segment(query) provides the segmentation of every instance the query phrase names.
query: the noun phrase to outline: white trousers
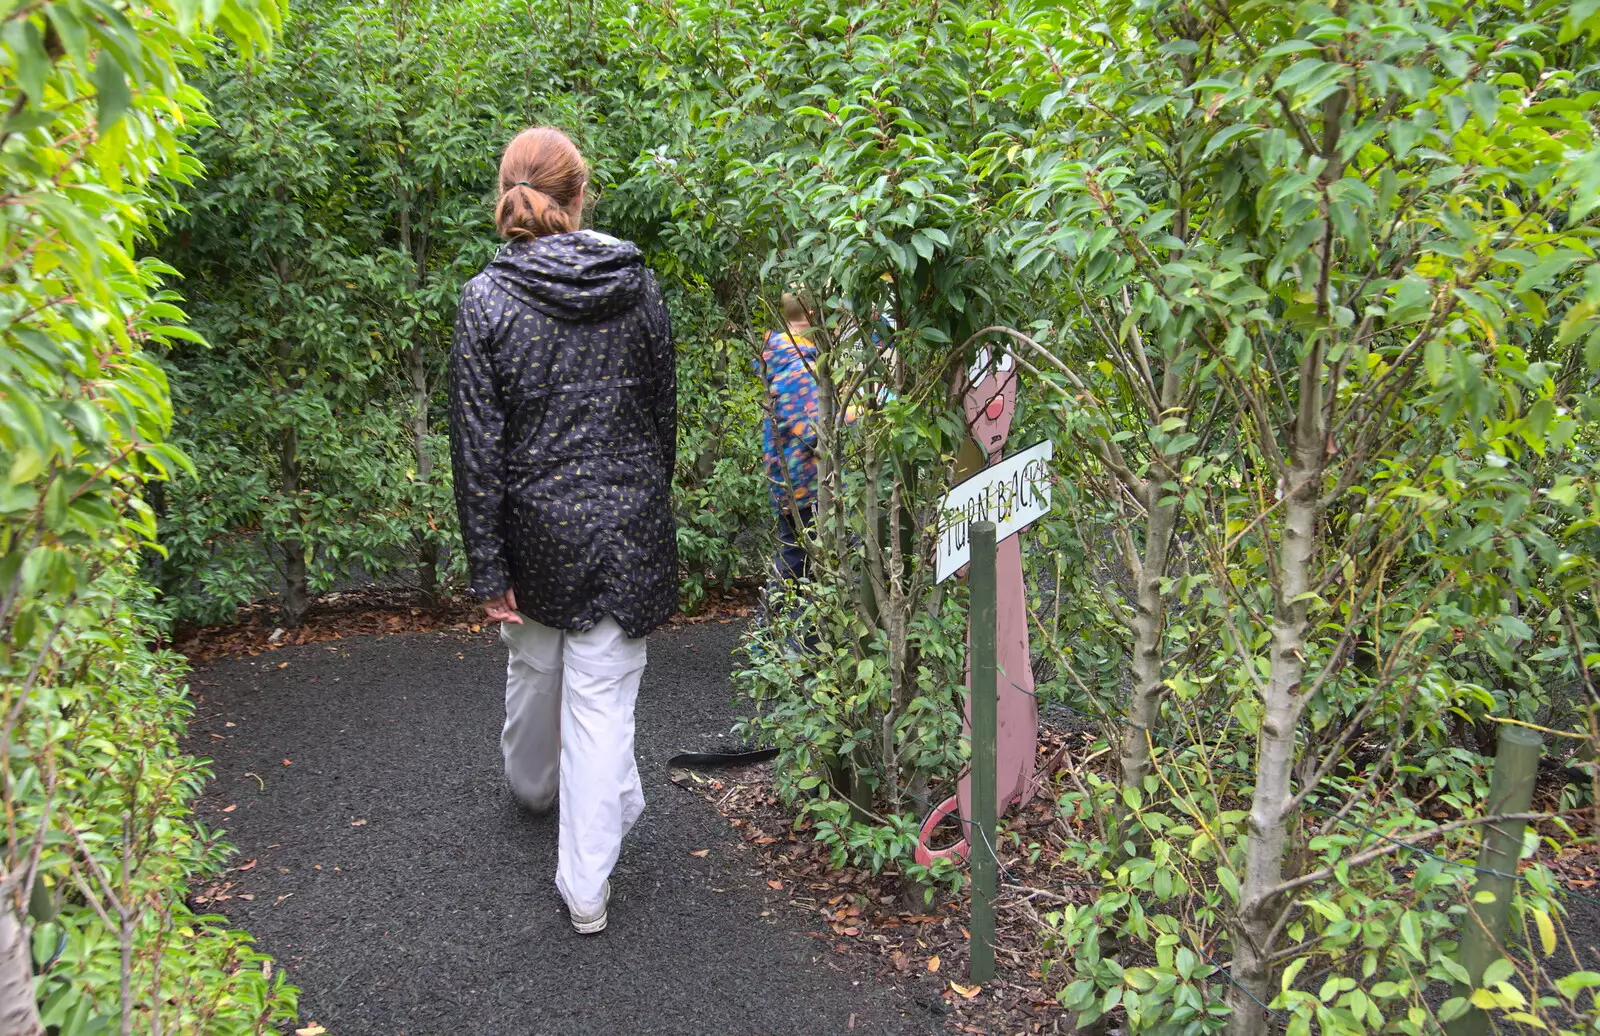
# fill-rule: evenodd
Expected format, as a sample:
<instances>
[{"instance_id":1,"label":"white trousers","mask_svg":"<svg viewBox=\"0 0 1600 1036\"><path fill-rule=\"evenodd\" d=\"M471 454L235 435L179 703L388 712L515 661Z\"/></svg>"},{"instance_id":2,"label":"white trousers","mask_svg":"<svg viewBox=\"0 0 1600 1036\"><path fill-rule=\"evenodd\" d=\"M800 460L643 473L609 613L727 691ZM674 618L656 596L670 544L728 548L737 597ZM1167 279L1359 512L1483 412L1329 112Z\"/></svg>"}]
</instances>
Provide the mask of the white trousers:
<instances>
[{"instance_id":1,"label":"white trousers","mask_svg":"<svg viewBox=\"0 0 1600 1036\"><path fill-rule=\"evenodd\" d=\"M531 809L545 810L560 796L556 884L571 911L592 916L604 906L605 884L618 859L621 842L646 805L634 752L634 709L646 659L646 641L627 637L616 621L608 616L588 632L556 630L525 619L522 624L502 624L501 636L509 651L502 749L506 775L516 796Z\"/></svg>"}]
</instances>

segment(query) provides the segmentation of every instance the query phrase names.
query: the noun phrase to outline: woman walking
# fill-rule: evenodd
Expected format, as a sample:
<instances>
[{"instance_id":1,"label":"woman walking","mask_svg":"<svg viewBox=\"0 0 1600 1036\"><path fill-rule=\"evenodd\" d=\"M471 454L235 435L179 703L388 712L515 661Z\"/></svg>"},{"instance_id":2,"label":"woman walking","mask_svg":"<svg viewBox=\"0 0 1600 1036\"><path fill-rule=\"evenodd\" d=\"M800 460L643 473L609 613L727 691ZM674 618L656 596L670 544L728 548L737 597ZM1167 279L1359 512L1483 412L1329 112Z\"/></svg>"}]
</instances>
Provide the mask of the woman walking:
<instances>
[{"instance_id":1,"label":"woman walking","mask_svg":"<svg viewBox=\"0 0 1600 1036\"><path fill-rule=\"evenodd\" d=\"M578 933L593 934L606 928L609 880L623 838L645 807L634 751L634 707L646 659L645 637L677 606L677 556L669 493L675 457L675 366L667 309L636 245L580 228L590 171L573 143L556 128L523 130L507 146L500 165L496 229L510 243L463 288L452 348L450 425L456 499L474 592L510 650L501 752L512 791L532 810L547 810L560 794L557 883Z\"/></svg>"}]
</instances>

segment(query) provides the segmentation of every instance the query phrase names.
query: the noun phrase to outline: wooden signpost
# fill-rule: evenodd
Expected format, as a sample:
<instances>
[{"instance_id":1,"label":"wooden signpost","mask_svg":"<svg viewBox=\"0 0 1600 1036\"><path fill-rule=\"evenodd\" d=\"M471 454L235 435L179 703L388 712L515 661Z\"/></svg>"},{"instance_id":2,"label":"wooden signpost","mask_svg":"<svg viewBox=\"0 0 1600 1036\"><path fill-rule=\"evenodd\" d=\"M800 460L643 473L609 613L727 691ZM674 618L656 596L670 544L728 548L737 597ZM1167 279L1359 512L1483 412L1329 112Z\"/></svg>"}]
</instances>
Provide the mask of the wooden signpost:
<instances>
[{"instance_id":1,"label":"wooden signpost","mask_svg":"<svg viewBox=\"0 0 1600 1036\"><path fill-rule=\"evenodd\" d=\"M1050 510L1049 464L1053 445L1045 441L1006 457L1004 450L1015 405L1017 378L1010 356L981 350L961 386L969 434L957 463L957 474L967 476L947 493L941 505L935 576L939 582L966 572L970 595L966 724L971 743L971 764L957 783L957 793L933 809L923 825L915 855L925 866L936 859L970 859L972 878L969 980L980 984L994 978L995 899L999 866L995 851L997 818L1011 803L1030 794L1033 784L1039 719L1029 651L1028 620L1018 533ZM953 816L962 822L964 836L947 848L935 849L928 843L941 822Z\"/></svg>"},{"instance_id":2,"label":"wooden signpost","mask_svg":"<svg viewBox=\"0 0 1600 1036\"><path fill-rule=\"evenodd\" d=\"M998 863L992 843L996 826L997 713L996 676L996 525L988 520L971 523L972 558L969 576L972 745L972 821L977 849L971 854L972 890L969 960L969 980L976 984L992 980L995 972L994 935L996 926L993 902L997 892Z\"/></svg>"}]
</instances>

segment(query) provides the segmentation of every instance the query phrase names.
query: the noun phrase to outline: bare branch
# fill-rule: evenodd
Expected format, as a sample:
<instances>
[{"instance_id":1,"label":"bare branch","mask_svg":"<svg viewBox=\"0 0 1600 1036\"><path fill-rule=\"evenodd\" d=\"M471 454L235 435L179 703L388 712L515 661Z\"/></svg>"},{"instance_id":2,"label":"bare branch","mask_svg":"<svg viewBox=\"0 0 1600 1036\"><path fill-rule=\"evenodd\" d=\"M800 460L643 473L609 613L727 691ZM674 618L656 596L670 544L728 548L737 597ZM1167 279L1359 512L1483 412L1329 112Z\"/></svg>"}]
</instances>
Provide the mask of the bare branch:
<instances>
[{"instance_id":1,"label":"bare branch","mask_svg":"<svg viewBox=\"0 0 1600 1036\"><path fill-rule=\"evenodd\" d=\"M1339 867L1356 867L1403 849L1413 848L1455 830L1508 821L1533 822L1555 818L1559 813L1514 813L1462 819L1404 837L1383 836L1390 840L1384 845L1367 850L1328 866L1279 884L1269 892L1269 896L1274 897L1334 876Z\"/></svg>"}]
</instances>

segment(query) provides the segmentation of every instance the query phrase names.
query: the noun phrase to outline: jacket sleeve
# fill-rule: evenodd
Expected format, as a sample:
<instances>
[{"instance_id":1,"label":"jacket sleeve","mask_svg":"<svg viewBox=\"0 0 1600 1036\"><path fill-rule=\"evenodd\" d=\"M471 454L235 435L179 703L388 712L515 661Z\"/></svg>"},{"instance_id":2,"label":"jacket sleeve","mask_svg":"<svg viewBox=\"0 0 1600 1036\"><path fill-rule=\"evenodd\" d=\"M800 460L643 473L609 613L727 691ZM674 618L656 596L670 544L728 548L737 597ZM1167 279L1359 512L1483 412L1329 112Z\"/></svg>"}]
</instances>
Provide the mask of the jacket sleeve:
<instances>
[{"instance_id":1,"label":"jacket sleeve","mask_svg":"<svg viewBox=\"0 0 1600 1036\"><path fill-rule=\"evenodd\" d=\"M677 387L676 354L672 334L670 314L661 295L652 278L653 309L651 353L654 390L653 416L664 466L670 484L675 471L677 448Z\"/></svg>"},{"instance_id":2,"label":"jacket sleeve","mask_svg":"<svg viewBox=\"0 0 1600 1036\"><path fill-rule=\"evenodd\" d=\"M490 332L479 285L471 281L464 287L457 315L450 359L450 397L449 418L454 489L460 526L469 566L471 592L480 599L498 596L512 586L506 557L503 502L505 490L504 413L492 366Z\"/></svg>"}]
</instances>

